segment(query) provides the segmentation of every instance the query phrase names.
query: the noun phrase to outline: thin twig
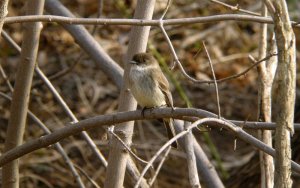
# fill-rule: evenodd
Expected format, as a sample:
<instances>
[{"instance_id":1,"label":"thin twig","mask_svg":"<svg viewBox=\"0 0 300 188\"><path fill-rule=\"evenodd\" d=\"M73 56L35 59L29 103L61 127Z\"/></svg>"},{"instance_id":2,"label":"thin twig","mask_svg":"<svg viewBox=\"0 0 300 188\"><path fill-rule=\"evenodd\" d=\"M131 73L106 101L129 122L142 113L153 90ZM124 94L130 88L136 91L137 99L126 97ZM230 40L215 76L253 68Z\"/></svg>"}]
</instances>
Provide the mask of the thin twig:
<instances>
[{"instance_id":1,"label":"thin twig","mask_svg":"<svg viewBox=\"0 0 300 188\"><path fill-rule=\"evenodd\" d=\"M154 20L132 19L125 19L95 18L76 18L61 16L45 15L40 16L26 16L6 17L4 22L4 24L8 24L28 22L53 22L66 24L89 25L125 25L146 26L159 26L161 20ZM271 18L267 18L259 16L246 15L240 14L220 14L222 15L205 16L201 17L183 18L173 19L169 19L163 20L164 25L184 25L202 23L208 23L224 21L244 21L262 23L273 24L273 20ZM297 22L291 20L291 24L295 27L300 27Z\"/></svg>"},{"instance_id":2,"label":"thin twig","mask_svg":"<svg viewBox=\"0 0 300 188\"><path fill-rule=\"evenodd\" d=\"M258 61L257 61L249 67L240 73L224 78L217 80L216 79L217 83L219 83L223 82L237 78L241 76L243 76L252 69L258 65L262 62L264 62L264 61L269 59L270 58L277 55L277 53L273 53ZM198 83L211 83L215 82L212 80L208 80L210 81L198 81ZM249 55L249 59L250 58L254 56Z\"/></svg>"},{"instance_id":3,"label":"thin twig","mask_svg":"<svg viewBox=\"0 0 300 188\"><path fill-rule=\"evenodd\" d=\"M84 54L84 52L80 52L80 53L73 64L70 66L52 75L48 76L48 79L51 81L53 81L63 77L72 71L79 62L81 61ZM43 84L45 83L41 80L41 81L34 83L32 87L38 87Z\"/></svg>"},{"instance_id":4,"label":"thin twig","mask_svg":"<svg viewBox=\"0 0 300 188\"><path fill-rule=\"evenodd\" d=\"M5 80L10 92L12 93L13 91L13 87L10 82L4 70L3 69L2 65L0 63L0 72L4 80Z\"/></svg>"},{"instance_id":5,"label":"thin twig","mask_svg":"<svg viewBox=\"0 0 300 188\"><path fill-rule=\"evenodd\" d=\"M163 26L163 22L161 20L159 27L161 30L163 34L170 49L174 59L175 65L174 63L171 67L172 70L177 64L179 66L180 70L184 76L188 79L193 82L202 84L207 83L214 83L215 81L218 83L224 82L229 80L234 79L246 74L249 71L260 63L266 60L275 55L277 55L277 53L271 54L264 58L260 60L242 72L235 75L230 76L222 79L216 80L209 80L205 81L201 80L198 80L192 77L187 74L178 58L178 57L172 44Z\"/></svg>"},{"instance_id":6,"label":"thin twig","mask_svg":"<svg viewBox=\"0 0 300 188\"><path fill-rule=\"evenodd\" d=\"M113 129L109 128L108 129L108 133L115 137L125 148L133 157L142 163L147 165L148 163L148 162L144 160L139 157L131 150L129 146L128 147L126 143L124 143L124 142L119 136L114 133Z\"/></svg>"},{"instance_id":7,"label":"thin twig","mask_svg":"<svg viewBox=\"0 0 300 188\"><path fill-rule=\"evenodd\" d=\"M101 18L103 10L103 0L99 0L98 3L98 7L97 18ZM91 32L92 37L95 33L98 27L96 26L98 25L94 25Z\"/></svg>"},{"instance_id":8,"label":"thin twig","mask_svg":"<svg viewBox=\"0 0 300 188\"><path fill-rule=\"evenodd\" d=\"M76 168L90 181L94 187L99 188L101 187L86 173L80 166L76 165L75 164L75 168Z\"/></svg>"},{"instance_id":9,"label":"thin twig","mask_svg":"<svg viewBox=\"0 0 300 188\"><path fill-rule=\"evenodd\" d=\"M153 183L155 182L156 178L159 173L161 168L165 161L168 155L171 150L171 147L169 147L163 156L155 172L155 173L151 179L149 183L149 187L152 187Z\"/></svg>"},{"instance_id":10,"label":"thin twig","mask_svg":"<svg viewBox=\"0 0 300 188\"><path fill-rule=\"evenodd\" d=\"M248 10L242 9L240 8L238 4L235 6L230 5L226 3L216 0L210 0L211 2L221 5L230 9L234 11L237 11L251 15L257 16L261 16L259 15L261 14L253 12Z\"/></svg>"},{"instance_id":11,"label":"thin twig","mask_svg":"<svg viewBox=\"0 0 300 188\"><path fill-rule=\"evenodd\" d=\"M161 20L159 27L161 30L165 38L170 49L174 59L174 63L171 67L171 69L175 68L175 65L178 65L180 69L184 76L185 76L190 80L194 82L195 82L199 81L193 78L187 74L178 58L178 57L173 46L171 41L166 32L163 26L163 21Z\"/></svg>"},{"instance_id":12,"label":"thin twig","mask_svg":"<svg viewBox=\"0 0 300 188\"><path fill-rule=\"evenodd\" d=\"M216 96L218 111L218 117L220 120L221 116L221 111L219 98L218 85L216 79L215 73L213 67L210 56L207 49L204 41L203 40L203 45L208 58L210 67L212 72L214 84L215 88Z\"/></svg>"},{"instance_id":13,"label":"thin twig","mask_svg":"<svg viewBox=\"0 0 300 188\"><path fill-rule=\"evenodd\" d=\"M167 12L172 2L172 0L168 0L166 8L165 8L163 13L160 18L160 20L164 20L163 19Z\"/></svg>"}]
</instances>

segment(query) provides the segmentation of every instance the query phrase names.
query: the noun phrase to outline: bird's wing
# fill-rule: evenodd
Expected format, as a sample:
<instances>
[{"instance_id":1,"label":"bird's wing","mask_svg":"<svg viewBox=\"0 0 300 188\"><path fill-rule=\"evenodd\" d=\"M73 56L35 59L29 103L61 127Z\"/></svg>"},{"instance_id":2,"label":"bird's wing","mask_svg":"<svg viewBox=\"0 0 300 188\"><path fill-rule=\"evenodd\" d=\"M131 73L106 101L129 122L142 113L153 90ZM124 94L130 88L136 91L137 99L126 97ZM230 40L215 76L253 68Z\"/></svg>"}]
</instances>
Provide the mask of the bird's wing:
<instances>
[{"instance_id":1,"label":"bird's wing","mask_svg":"<svg viewBox=\"0 0 300 188\"><path fill-rule=\"evenodd\" d=\"M161 90L165 96L165 98L167 106L174 108L173 107L173 101L171 93L169 87L169 83L168 81L162 72L163 71L155 71L155 73L153 73L158 75L154 75L155 77L153 78L160 78L158 79L157 79L158 85Z\"/></svg>"}]
</instances>

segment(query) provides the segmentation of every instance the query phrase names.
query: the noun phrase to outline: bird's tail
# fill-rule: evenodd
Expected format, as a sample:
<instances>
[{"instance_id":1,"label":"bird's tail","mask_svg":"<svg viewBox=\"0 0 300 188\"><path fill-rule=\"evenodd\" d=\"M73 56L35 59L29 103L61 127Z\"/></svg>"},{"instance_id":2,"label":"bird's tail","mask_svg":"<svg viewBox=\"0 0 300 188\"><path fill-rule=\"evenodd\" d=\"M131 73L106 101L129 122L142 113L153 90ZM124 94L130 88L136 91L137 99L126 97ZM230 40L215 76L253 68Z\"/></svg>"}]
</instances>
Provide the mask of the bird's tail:
<instances>
[{"instance_id":1,"label":"bird's tail","mask_svg":"<svg viewBox=\"0 0 300 188\"><path fill-rule=\"evenodd\" d=\"M168 137L169 140L173 138L176 134L173 123L173 119L169 118L165 118L164 120L163 118L163 122L166 128L167 133ZM170 145L174 148L178 148L178 145L177 140Z\"/></svg>"}]
</instances>

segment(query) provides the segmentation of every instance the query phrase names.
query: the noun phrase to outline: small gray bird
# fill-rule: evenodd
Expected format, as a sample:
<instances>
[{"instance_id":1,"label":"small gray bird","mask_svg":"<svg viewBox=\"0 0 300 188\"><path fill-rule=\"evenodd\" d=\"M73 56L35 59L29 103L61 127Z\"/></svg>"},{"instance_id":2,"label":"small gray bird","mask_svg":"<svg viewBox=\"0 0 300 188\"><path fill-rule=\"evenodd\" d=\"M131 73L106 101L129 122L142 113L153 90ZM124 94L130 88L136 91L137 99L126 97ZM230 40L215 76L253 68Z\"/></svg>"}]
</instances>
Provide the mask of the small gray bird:
<instances>
[{"instance_id":1,"label":"small gray bird","mask_svg":"<svg viewBox=\"0 0 300 188\"><path fill-rule=\"evenodd\" d=\"M137 101L140 106L144 108L150 108L164 106L173 107L173 101L171 93L169 89L169 85L168 81L161 70L157 61L151 54L147 53L139 53L135 54L130 62L132 64L129 75L129 88L132 94ZM173 120L170 118L164 118L163 121L165 125L169 139L173 138L176 134L173 125ZM171 147L177 148L177 142L173 142Z\"/></svg>"}]
</instances>

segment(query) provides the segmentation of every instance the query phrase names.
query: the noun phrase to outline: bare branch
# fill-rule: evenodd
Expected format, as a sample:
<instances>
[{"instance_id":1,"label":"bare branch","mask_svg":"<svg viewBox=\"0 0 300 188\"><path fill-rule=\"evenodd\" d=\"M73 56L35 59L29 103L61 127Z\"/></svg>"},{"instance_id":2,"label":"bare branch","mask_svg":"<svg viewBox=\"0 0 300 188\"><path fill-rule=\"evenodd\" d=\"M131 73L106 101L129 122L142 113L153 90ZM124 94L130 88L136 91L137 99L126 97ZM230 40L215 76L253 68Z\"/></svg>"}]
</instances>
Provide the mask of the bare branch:
<instances>
[{"instance_id":1,"label":"bare branch","mask_svg":"<svg viewBox=\"0 0 300 188\"><path fill-rule=\"evenodd\" d=\"M185 142L185 146L186 158L188 166L189 178L190 184L192 188L201 188L201 187L197 170L196 159L194 150L192 134L192 130L190 130L185 136L184 138ZM184 129L187 130L191 125L191 123L186 121L184 123Z\"/></svg>"},{"instance_id":2,"label":"bare branch","mask_svg":"<svg viewBox=\"0 0 300 188\"><path fill-rule=\"evenodd\" d=\"M4 150L7 151L17 146L22 144L26 123L29 99L33 75L39 44L40 33L42 28L42 23L26 23L23 38L21 58L19 62L14 89L10 111L11 118L9 120L6 136ZM19 161L15 160L3 166L2 181L2 186L8 188L19 187ZM44 5L44 0L28 0L26 8L26 14L31 15L39 15L43 13Z\"/></svg>"},{"instance_id":3,"label":"bare branch","mask_svg":"<svg viewBox=\"0 0 300 188\"><path fill-rule=\"evenodd\" d=\"M163 22L161 20L159 27L161 30L163 34L170 49L174 59L174 62L177 64L173 64L171 69L172 69L177 65L179 66L180 70L185 77L189 80L195 83L201 83L199 84L208 83L215 83L215 81L218 83L227 81L233 79L237 78L244 75L259 64L264 61L277 54L271 54L264 58L258 61L254 64L242 72L232 76L227 77L222 79L216 80L209 80L205 81L201 80L198 80L192 77L187 74L178 58L178 57L172 44L163 26Z\"/></svg>"},{"instance_id":4,"label":"bare branch","mask_svg":"<svg viewBox=\"0 0 300 188\"><path fill-rule=\"evenodd\" d=\"M112 128L108 128L108 133L115 137L125 148L135 159L144 164L148 164L148 162L144 160L139 157L131 150L129 146L125 145L127 144L125 143L124 142L119 136L114 133Z\"/></svg>"},{"instance_id":5,"label":"bare branch","mask_svg":"<svg viewBox=\"0 0 300 188\"><path fill-rule=\"evenodd\" d=\"M201 179L201 183L206 187L220 188L224 188L225 187L222 182L216 170L211 162L211 161L206 155L201 146L197 141L195 137L192 134L192 143L195 154L197 165L198 174L200 175ZM184 129L184 121L179 120L175 120L174 124L177 134L183 131ZM185 142L183 138L182 138L178 140L178 142L183 149L184 151L185 149L184 141ZM198 120L199 119L195 119L194 121ZM214 116L217 117L217 115Z\"/></svg>"},{"instance_id":6,"label":"bare branch","mask_svg":"<svg viewBox=\"0 0 300 188\"><path fill-rule=\"evenodd\" d=\"M155 181L158 174L159 173L162 166L168 155L171 150L171 147L169 147L163 156L155 172L155 173L151 179L150 183L149 181L149 186L152 187L152 186Z\"/></svg>"},{"instance_id":7,"label":"bare branch","mask_svg":"<svg viewBox=\"0 0 300 188\"><path fill-rule=\"evenodd\" d=\"M119 89L122 84L122 80L123 70L104 50L100 45L88 31L82 26L76 25L62 24L62 25L72 36L76 42L97 64L108 76L116 85ZM46 0L45 3L45 7L48 12L55 15L61 15L57 17L63 17L73 19L77 19L60 1L56 0Z\"/></svg>"},{"instance_id":8,"label":"bare branch","mask_svg":"<svg viewBox=\"0 0 300 188\"><path fill-rule=\"evenodd\" d=\"M261 16L259 15L261 14L257 13L243 9L240 8L238 4L235 6L230 5L226 3L216 0L208 0L210 1L217 4L221 5L230 9L233 11L236 11L244 13L251 15L257 16Z\"/></svg>"},{"instance_id":9,"label":"bare branch","mask_svg":"<svg viewBox=\"0 0 300 188\"><path fill-rule=\"evenodd\" d=\"M146 50L150 28L149 26L145 27L132 27L130 34L128 48L126 55L124 59L125 65L121 91L119 98L119 102L118 111L127 111L136 109L137 105L136 101L131 94L128 89L128 78L129 74L130 66L129 62L133 56L137 53L141 52L145 52ZM128 158L128 153L123 152L123 146L114 138L112 138L110 148L109 154L108 165L104 187L107 188L121 187L123 184L125 173L126 165ZM153 13L155 4L155 0L139 0L135 9L134 18L138 19L142 19L151 20ZM131 145L134 126L134 122L124 122L119 126L115 126L115 132L127 145Z\"/></svg>"},{"instance_id":10,"label":"bare branch","mask_svg":"<svg viewBox=\"0 0 300 188\"><path fill-rule=\"evenodd\" d=\"M40 69L37 64L35 67L35 71L42 80L46 85L51 92L57 100L67 114L73 122L78 122L78 120L74 114L70 109L66 103L63 99L49 80ZM85 131L81 133L81 134L88 144L94 153L104 166L107 167L107 163L106 160L93 141L89 135ZM2 35L7 41L11 45L20 53L21 53L21 49L18 45L6 32L2 32Z\"/></svg>"},{"instance_id":11,"label":"bare branch","mask_svg":"<svg viewBox=\"0 0 300 188\"><path fill-rule=\"evenodd\" d=\"M0 2L0 33L2 30L3 26L5 17L6 17L8 13L8 8L7 10L8 4L9 1L7 0L3 0L1 1Z\"/></svg>"},{"instance_id":12,"label":"bare branch","mask_svg":"<svg viewBox=\"0 0 300 188\"><path fill-rule=\"evenodd\" d=\"M263 62L258 65L257 69L258 73L258 113L257 120L265 122L271 122L271 115L272 117L271 110L272 109L271 102L272 88L273 80L272 73L267 69L266 62ZM273 188L274 184L274 163L272 157L262 152L259 153L260 158L261 178L261 188ZM267 28L267 24L261 24L260 27L259 51L259 60L266 56L267 52L267 33L268 35ZM272 147L272 132L269 130L258 130L259 139L271 147ZM261 7L261 15L267 17L267 8L263 3Z\"/></svg>"},{"instance_id":13,"label":"bare branch","mask_svg":"<svg viewBox=\"0 0 300 188\"><path fill-rule=\"evenodd\" d=\"M62 16L42 15L44 16L28 16L6 17L5 20L5 24L21 23L26 22L49 22L47 23L54 22L64 24L90 25L124 25L147 26L160 26L160 20L154 20L132 19L120 19L98 18L73 18ZM261 23L273 24L272 18L267 18L259 16L255 16L238 14L221 14L223 15L218 15L198 17L186 18L173 19L169 19L163 20L163 25L184 25L202 23L210 23L224 21L243 21ZM292 21L291 24L295 27L300 27L299 22Z\"/></svg>"},{"instance_id":14,"label":"bare branch","mask_svg":"<svg viewBox=\"0 0 300 188\"><path fill-rule=\"evenodd\" d=\"M267 60L272 57L277 55L277 53L273 53L258 61L257 61L249 67L240 73L224 78L217 80L215 80L219 83L234 79L244 75L251 70L261 63ZM212 80L210 81L198 81L198 83L213 83L214 81ZM251 58L251 55L248 57Z\"/></svg>"},{"instance_id":15,"label":"bare branch","mask_svg":"<svg viewBox=\"0 0 300 188\"><path fill-rule=\"evenodd\" d=\"M0 72L4 80L5 80L8 87L11 93L12 91L13 93L13 87L10 82L6 74L3 69L2 65L0 63Z\"/></svg>"},{"instance_id":16,"label":"bare branch","mask_svg":"<svg viewBox=\"0 0 300 188\"><path fill-rule=\"evenodd\" d=\"M59 153L61 154L66 163L69 167L77 183L80 188L84 188L85 187L78 173L77 172L73 163L64 150L60 143L55 143L54 145ZM33 113L29 110L28 109L28 114L31 119L47 134L51 134L51 132L43 122ZM0 95L6 99L11 101L13 99L7 95L1 92L0 91Z\"/></svg>"},{"instance_id":17,"label":"bare branch","mask_svg":"<svg viewBox=\"0 0 300 188\"><path fill-rule=\"evenodd\" d=\"M210 56L207 49L204 41L203 40L203 45L208 58L210 67L212 72L214 84L215 88L216 96L218 111L218 117L220 120L221 116L221 111L220 106L219 95L217 82L215 74L211 60Z\"/></svg>"},{"instance_id":18,"label":"bare branch","mask_svg":"<svg viewBox=\"0 0 300 188\"><path fill-rule=\"evenodd\" d=\"M75 165L76 168L90 181L94 187L99 188L101 187L86 173L82 168L77 165Z\"/></svg>"},{"instance_id":19,"label":"bare branch","mask_svg":"<svg viewBox=\"0 0 300 188\"><path fill-rule=\"evenodd\" d=\"M201 118L208 113L199 109L183 108L157 108L159 109L146 110L143 117L140 110L135 111L121 112L116 113L107 115L103 115L95 117L80 121L72 126L67 126L60 129L50 134L28 142L22 145L10 150L3 154L0 158L0 166L2 166L8 162L40 148L46 147L59 141L67 137L78 133L84 130L86 131L93 128L121 123L121 122L137 120L146 119L156 119L165 118L182 119L187 116L191 116ZM275 150L271 148L262 142L247 133L241 128L225 120L212 121L215 122L227 122L224 124L220 124L212 123L210 126L223 127L234 133L237 137L241 139L259 149L266 152L270 155L275 156ZM300 172L300 165L292 161L292 169L296 172ZM214 119L217 118L217 115L213 115ZM172 138L171 142L176 140Z\"/></svg>"},{"instance_id":20,"label":"bare branch","mask_svg":"<svg viewBox=\"0 0 300 188\"><path fill-rule=\"evenodd\" d=\"M296 89L296 45L295 36L289 16L287 5L285 0L264 0L274 21L274 28L278 52L278 66L276 71L275 80L277 87L275 103L276 108L274 114L276 118L277 128L276 126L275 145L276 150L275 171L275 182L274 187L292 187L291 170L291 165L290 161L291 157L291 151L290 138L294 132L294 125L293 127L295 105Z\"/></svg>"},{"instance_id":21,"label":"bare branch","mask_svg":"<svg viewBox=\"0 0 300 188\"><path fill-rule=\"evenodd\" d=\"M161 19L162 21L165 16L172 2L172 0L168 0L167 5L161 17L160 16L160 21Z\"/></svg>"}]
</instances>

